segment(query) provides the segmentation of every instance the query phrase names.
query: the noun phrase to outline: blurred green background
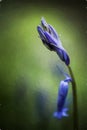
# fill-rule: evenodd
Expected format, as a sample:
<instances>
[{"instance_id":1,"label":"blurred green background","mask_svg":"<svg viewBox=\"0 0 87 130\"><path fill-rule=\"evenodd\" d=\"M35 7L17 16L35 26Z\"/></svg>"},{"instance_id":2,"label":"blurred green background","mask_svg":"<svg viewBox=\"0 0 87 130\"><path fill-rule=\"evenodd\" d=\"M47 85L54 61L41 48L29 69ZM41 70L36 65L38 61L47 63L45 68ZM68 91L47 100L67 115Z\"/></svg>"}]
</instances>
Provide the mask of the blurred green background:
<instances>
[{"instance_id":1,"label":"blurred green background","mask_svg":"<svg viewBox=\"0 0 87 130\"><path fill-rule=\"evenodd\" d=\"M72 115L73 117L72 108L72 91L70 86L68 98L69 102L69 112L70 116L67 118L63 118L62 120L58 120L53 117L53 112L56 111L56 103L58 90L58 86L61 80L65 79L58 70L56 64L62 66L62 69L68 72L66 67L64 63L60 61L59 57L54 52L50 52L46 47L44 47L40 39L39 39L36 27L40 22L42 15L46 20L46 21L52 25L56 29L65 48L68 52L71 60L71 66L73 70L77 84L78 103L79 119L79 130L87 130L87 75L87 63L86 59L87 53L87 41L86 34L87 36L86 25L86 15L84 7L85 3L80 3L80 1L72 1L68 2L60 1L55 1L51 2L47 1L29 1L27 0L23 1L17 0L19 1L13 0L15 1L9 0L2 0L0 4L0 126L1 130L27 130L31 129L40 130L65 130L65 128L68 130L73 130Z\"/></svg>"}]
</instances>

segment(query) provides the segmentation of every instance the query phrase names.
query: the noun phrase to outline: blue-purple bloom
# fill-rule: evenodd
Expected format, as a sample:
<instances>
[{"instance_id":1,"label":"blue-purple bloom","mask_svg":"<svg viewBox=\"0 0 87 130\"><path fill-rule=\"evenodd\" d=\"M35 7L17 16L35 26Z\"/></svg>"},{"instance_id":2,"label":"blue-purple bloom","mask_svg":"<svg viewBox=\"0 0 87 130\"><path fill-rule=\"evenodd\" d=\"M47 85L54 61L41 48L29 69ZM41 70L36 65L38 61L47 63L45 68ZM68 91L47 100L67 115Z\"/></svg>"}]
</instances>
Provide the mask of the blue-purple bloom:
<instances>
[{"instance_id":1,"label":"blue-purple bloom","mask_svg":"<svg viewBox=\"0 0 87 130\"><path fill-rule=\"evenodd\" d=\"M54 112L54 117L55 117L59 119L60 119L64 116L67 117L68 116L67 112L68 108L64 107L66 99L68 92L69 85L68 85L70 81L71 83L71 78L68 76L67 75L66 79L61 81L60 84L58 93L57 106L57 110L58 111Z\"/></svg>"},{"instance_id":2,"label":"blue-purple bloom","mask_svg":"<svg viewBox=\"0 0 87 130\"><path fill-rule=\"evenodd\" d=\"M63 47L59 37L55 29L49 24L48 25L43 17L41 20L41 25L37 26L37 30L42 41L45 46L51 51L55 51L58 55L62 61L64 61L66 65L69 65L70 63L70 59L66 51Z\"/></svg>"}]
</instances>

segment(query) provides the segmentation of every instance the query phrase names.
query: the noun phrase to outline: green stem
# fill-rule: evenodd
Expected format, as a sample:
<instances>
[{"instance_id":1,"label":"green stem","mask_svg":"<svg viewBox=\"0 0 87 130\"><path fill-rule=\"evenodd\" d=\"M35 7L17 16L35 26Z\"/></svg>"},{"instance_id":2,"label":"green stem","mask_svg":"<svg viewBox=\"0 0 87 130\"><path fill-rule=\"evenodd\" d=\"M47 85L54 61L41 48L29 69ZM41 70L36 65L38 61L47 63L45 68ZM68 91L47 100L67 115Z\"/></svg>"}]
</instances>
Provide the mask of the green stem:
<instances>
[{"instance_id":1,"label":"green stem","mask_svg":"<svg viewBox=\"0 0 87 130\"><path fill-rule=\"evenodd\" d=\"M72 89L73 99L73 125L74 129L73 127L74 130L78 130L78 110L77 105L78 107L77 102L77 95L76 84L74 76L72 70L70 66L68 66L68 69L72 79L72 83L71 81L72 85Z\"/></svg>"}]
</instances>

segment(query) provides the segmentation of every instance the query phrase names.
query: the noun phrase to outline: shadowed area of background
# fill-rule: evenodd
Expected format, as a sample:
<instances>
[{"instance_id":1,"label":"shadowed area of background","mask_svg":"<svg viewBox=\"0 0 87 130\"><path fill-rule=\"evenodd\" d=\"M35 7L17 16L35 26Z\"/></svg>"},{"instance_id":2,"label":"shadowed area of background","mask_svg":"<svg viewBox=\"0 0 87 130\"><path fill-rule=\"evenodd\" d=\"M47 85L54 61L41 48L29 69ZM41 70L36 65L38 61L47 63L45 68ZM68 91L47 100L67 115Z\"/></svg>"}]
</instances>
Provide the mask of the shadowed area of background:
<instances>
[{"instance_id":1,"label":"shadowed area of background","mask_svg":"<svg viewBox=\"0 0 87 130\"><path fill-rule=\"evenodd\" d=\"M76 1L54 1L52 2L48 1L20 0L2 0L0 3L0 128L3 130L27 130L31 129L40 130L38 129L45 130L65 130L65 128L68 130L72 130L72 95L71 86L70 88L68 97L69 113L70 116L67 118L63 118L62 120L58 120L53 117L53 114L56 109L57 104L56 103L57 99L58 87L60 80L64 80L64 76L61 74L56 65L59 65L64 71L68 72L64 64L54 52L50 52L46 47L44 47L41 41L38 36L36 28L40 21L42 16L47 19L45 20L55 28L59 35L63 45L69 54L71 59L71 66L74 72L75 77L77 82L78 100L79 116L79 130L87 130L87 95L86 97L87 89L87 63L86 59L87 53L87 31L86 24L87 22L85 6L85 0L83 3L78 0Z\"/></svg>"}]
</instances>

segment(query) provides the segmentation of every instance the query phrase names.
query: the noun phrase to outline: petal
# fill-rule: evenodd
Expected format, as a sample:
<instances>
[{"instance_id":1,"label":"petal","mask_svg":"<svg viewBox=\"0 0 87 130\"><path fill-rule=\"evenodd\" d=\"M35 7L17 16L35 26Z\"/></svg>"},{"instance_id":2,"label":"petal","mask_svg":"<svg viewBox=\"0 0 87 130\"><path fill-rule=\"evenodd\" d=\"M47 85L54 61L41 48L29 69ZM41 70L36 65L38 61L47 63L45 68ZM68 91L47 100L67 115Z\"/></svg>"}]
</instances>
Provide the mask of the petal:
<instances>
[{"instance_id":1,"label":"petal","mask_svg":"<svg viewBox=\"0 0 87 130\"><path fill-rule=\"evenodd\" d=\"M41 21L41 25L46 32L48 29L48 25L45 19L42 17Z\"/></svg>"},{"instance_id":2,"label":"petal","mask_svg":"<svg viewBox=\"0 0 87 130\"><path fill-rule=\"evenodd\" d=\"M44 32L41 26L37 26L37 29L39 34L42 41L46 48L47 47L51 52L53 49L53 47L45 36L44 33Z\"/></svg>"},{"instance_id":3,"label":"petal","mask_svg":"<svg viewBox=\"0 0 87 130\"><path fill-rule=\"evenodd\" d=\"M66 98L68 93L68 89L69 87L67 82L61 81L59 87L58 96L57 105L57 109L58 113L60 110L61 112L63 108L65 103Z\"/></svg>"},{"instance_id":4,"label":"petal","mask_svg":"<svg viewBox=\"0 0 87 130\"><path fill-rule=\"evenodd\" d=\"M62 117L62 112L54 112L53 116L59 119L63 118Z\"/></svg>"},{"instance_id":5,"label":"petal","mask_svg":"<svg viewBox=\"0 0 87 130\"><path fill-rule=\"evenodd\" d=\"M46 31L44 33L45 36L51 44L57 47L57 40L50 34Z\"/></svg>"},{"instance_id":6,"label":"petal","mask_svg":"<svg viewBox=\"0 0 87 130\"><path fill-rule=\"evenodd\" d=\"M44 34L50 43L51 44L56 47L61 49L64 50L64 49L60 40L59 38L59 40L55 39L56 38L52 36L49 32L45 31L44 30Z\"/></svg>"},{"instance_id":7,"label":"petal","mask_svg":"<svg viewBox=\"0 0 87 130\"><path fill-rule=\"evenodd\" d=\"M55 48L55 50L62 61L64 61L63 51L59 48Z\"/></svg>"},{"instance_id":8,"label":"petal","mask_svg":"<svg viewBox=\"0 0 87 130\"><path fill-rule=\"evenodd\" d=\"M59 96L64 96L62 97L66 98L68 92L68 88L69 88L68 82L62 81L61 80L59 87L58 97Z\"/></svg>"},{"instance_id":9,"label":"petal","mask_svg":"<svg viewBox=\"0 0 87 130\"><path fill-rule=\"evenodd\" d=\"M56 111L57 112L54 112L53 116L59 119L61 119L64 115L64 117L68 117L70 115L67 114L68 108L62 108L64 109L60 112Z\"/></svg>"},{"instance_id":10,"label":"petal","mask_svg":"<svg viewBox=\"0 0 87 130\"><path fill-rule=\"evenodd\" d=\"M50 31L57 40L58 40L58 35L56 31L52 26L52 25L49 24L48 26L49 26Z\"/></svg>"},{"instance_id":11,"label":"petal","mask_svg":"<svg viewBox=\"0 0 87 130\"><path fill-rule=\"evenodd\" d=\"M69 65L70 63L70 59L68 55L65 50L63 50L64 60L66 65Z\"/></svg>"},{"instance_id":12,"label":"petal","mask_svg":"<svg viewBox=\"0 0 87 130\"><path fill-rule=\"evenodd\" d=\"M62 116L66 117L70 116L67 114L68 108L63 108L62 112Z\"/></svg>"},{"instance_id":13,"label":"petal","mask_svg":"<svg viewBox=\"0 0 87 130\"><path fill-rule=\"evenodd\" d=\"M41 26L37 26L37 30L40 36L41 40L45 40L46 38L44 34L44 32Z\"/></svg>"},{"instance_id":14,"label":"petal","mask_svg":"<svg viewBox=\"0 0 87 130\"><path fill-rule=\"evenodd\" d=\"M55 50L62 61L64 61L66 65L69 65L70 63L70 59L68 55L62 46L62 48L60 48L56 47Z\"/></svg>"}]
</instances>

